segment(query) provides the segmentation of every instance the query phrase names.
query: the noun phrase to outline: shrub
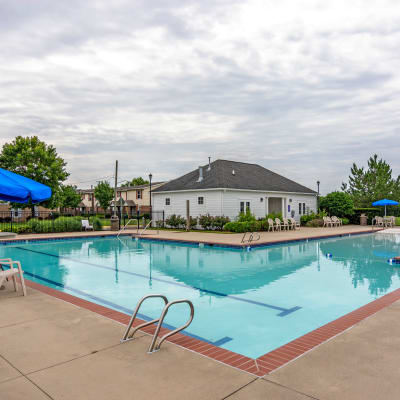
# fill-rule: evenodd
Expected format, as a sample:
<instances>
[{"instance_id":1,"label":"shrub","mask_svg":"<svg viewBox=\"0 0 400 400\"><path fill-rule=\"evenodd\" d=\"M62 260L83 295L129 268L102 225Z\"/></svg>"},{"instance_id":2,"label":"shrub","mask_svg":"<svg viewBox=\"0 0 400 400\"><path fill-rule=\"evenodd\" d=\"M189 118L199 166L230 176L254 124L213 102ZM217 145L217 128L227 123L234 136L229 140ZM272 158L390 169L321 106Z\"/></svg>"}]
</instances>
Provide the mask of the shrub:
<instances>
[{"instance_id":1,"label":"shrub","mask_svg":"<svg viewBox=\"0 0 400 400\"><path fill-rule=\"evenodd\" d=\"M198 223L198 219L194 217L190 217L189 222L189 228L192 229L196 229ZM186 221L185 219L185 223L186 225Z\"/></svg>"},{"instance_id":2,"label":"shrub","mask_svg":"<svg viewBox=\"0 0 400 400\"><path fill-rule=\"evenodd\" d=\"M323 219L316 218L307 222L306 225L308 227L323 227L324 223Z\"/></svg>"},{"instance_id":3,"label":"shrub","mask_svg":"<svg viewBox=\"0 0 400 400\"><path fill-rule=\"evenodd\" d=\"M221 216L215 216L213 222L213 227L218 230L223 230L225 225L230 222L230 221L229 217Z\"/></svg>"},{"instance_id":4,"label":"shrub","mask_svg":"<svg viewBox=\"0 0 400 400\"><path fill-rule=\"evenodd\" d=\"M350 222L348 218L343 217L342 219L341 217L342 224L344 225L348 225Z\"/></svg>"},{"instance_id":5,"label":"shrub","mask_svg":"<svg viewBox=\"0 0 400 400\"><path fill-rule=\"evenodd\" d=\"M172 215L165 220L166 224L171 227L174 228L178 228L186 225L186 221L185 218L184 218L179 215L172 214Z\"/></svg>"},{"instance_id":6,"label":"shrub","mask_svg":"<svg viewBox=\"0 0 400 400\"><path fill-rule=\"evenodd\" d=\"M224 225L224 230L237 233L252 232L261 230L261 221L246 221L242 222L238 221L233 221L235 222L229 222Z\"/></svg>"},{"instance_id":7,"label":"shrub","mask_svg":"<svg viewBox=\"0 0 400 400\"><path fill-rule=\"evenodd\" d=\"M400 226L400 217L397 217L396 220L395 224L396 226Z\"/></svg>"},{"instance_id":8,"label":"shrub","mask_svg":"<svg viewBox=\"0 0 400 400\"><path fill-rule=\"evenodd\" d=\"M353 214L349 216L350 223L355 224L360 224L360 215L362 214L366 214L367 216L367 222L368 224L372 224L372 219L376 216L383 216L384 208L382 207L372 208L374 207L371 207L367 208L354 208L353 210Z\"/></svg>"},{"instance_id":9,"label":"shrub","mask_svg":"<svg viewBox=\"0 0 400 400\"><path fill-rule=\"evenodd\" d=\"M237 220L239 222L249 222L256 221L256 217L251 213L250 209L247 209L245 213L243 212L239 213Z\"/></svg>"},{"instance_id":10,"label":"shrub","mask_svg":"<svg viewBox=\"0 0 400 400\"><path fill-rule=\"evenodd\" d=\"M354 212L354 205L352 196L345 192L334 191L336 192L332 192L325 196L320 198L320 202L319 204L320 208L327 211L330 215L334 215L338 217L351 216Z\"/></svg>"},{"instance_id":11,"label":"shrub","mask_svg":"<svg viewBox=\"0 0 400 400\"><path fill-rule=\"evenodd\" d=\"M102 229L102 223L100 219L96 217L94 217L92 223L93 229L96 231L101 231Z\"/></svg>"},{"instance_id":12,"label":"shrub","mask_svg":"<svg viewBox=\"0 0 400 400\"><path fill-rule=\"evenodd\" d=\"M208 214L204 215L202 215L198 218L198 222L201 227L206 230L208 230L212 228L213 227L214 219L213 217Z\"/></svg>"},{"instance_id":13,"label":"shrub","mask_svg":"<svg viewBox=\"0 0 400 400\"><path fill-rule=\"evenodd\" d=\"M31 233L32 231L31 227L27 224L22 224L24 225L17 225L13 226L13 232L19 234L27 233Z\"/></svg>"},{"instance_id":14,"label":"shrub","mask_svg":"<svg viewBox=\"0 0 400 400\"><path fill-rule=\"evenodd\" d=\"M278 213L271 213L267 214L266 219L270 218L274 220L276 219L274 218L277 218L281 220L282 222L282 213L280 212Z\"/></svg>"},{"instance_id":15,"label":"shrub","mask_svg":"<svg viewBox=\"0 0 400 400\"><path fill-rule=\"evenodd\" d=\"M311 214L305 215L301 215L300 220L301 225L305 225L308 226L307 224L317 218L316 214L312 213Z\"/></svg>"}]
</instances>

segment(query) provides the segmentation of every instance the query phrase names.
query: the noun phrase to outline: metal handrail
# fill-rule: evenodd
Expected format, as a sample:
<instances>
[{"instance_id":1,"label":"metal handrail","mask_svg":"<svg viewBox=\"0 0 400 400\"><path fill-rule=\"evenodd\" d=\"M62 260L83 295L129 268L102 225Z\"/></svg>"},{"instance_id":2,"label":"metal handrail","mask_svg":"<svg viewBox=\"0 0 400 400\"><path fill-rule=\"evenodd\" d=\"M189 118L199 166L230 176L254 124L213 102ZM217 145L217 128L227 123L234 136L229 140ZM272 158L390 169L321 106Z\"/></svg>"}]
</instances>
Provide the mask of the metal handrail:
<instances>
[{"instance_id":1,"label":"metal handrail","mask_svg":"<svg viewBox=\"0 0 400 400\"><path fill-rule=\"evenodd\" d=\"M129 323L121 341L122 342L128 341L133 339L134 334L140 329L147 326L157 322L161 319L160 318L149 321L144 323L137 326L129 336L129 332L141 306L144 301L149 298L162 298L167 306L168 301L167 297L161 294L150 294L141 298L138 303L135 310L132 315Z\"/></svg>"},{"instance_id":2,"label":"metal handrail","mask_svg":"<svg viewBox=\"0 0 400 400\"><path fill-rule=\"evenodd\" d=\"M142 231L140 234L139 232L139 236L142 236L144 232L145 232L152 222L152 221L151 219Z\"/></svg>"},{"instance_id":3,"label":"metal handrail","mask_svg":"<svg viewBox=\"0 0 400 400\"><path fill-rule=\"evenodd\" d=\"M247 239L247 243L251 243L252 241L256 241L260 240L261 237L259 233L253 232L251 232L249 238ZM241 243L246 243L245 238L248 232L245 232L242 238ZM257 234L257 238L254 238L254 234L256 233Z\"/></svg>"},{"instance_id":4,"label":"metal handrail","mask_svg":"<svg viewBox=\"0 0 400 400\"><path fill-rule=\"evenodd\" d=\"M186 299L179 299L181 300L176 300L168 303L164 308L159 320L158 324L151 343L149 347L148 352L150 354L160 349L162 343L169 337L181 331L189 326L192 321L194 317L194 308L193 304L190 300ZM186 303L189 305L191 314L189 320L182 326L164 335L160 340L156 346L157 338L161 328L164 319L168 311L171 306L179 303Z\"/></svg>"},{"instance_id":5,"label":"metal handrail","mask_svg":"<svg viewBox=\"0 0 400 400\"><path fill-rule=\"evenodd\" d=\"M127 223L123 226L124 227L120 229L117 235L117 239L123 231L124 231L131 221L135 220L133 219L129 219Z\"/></svg>"}]
</instances>

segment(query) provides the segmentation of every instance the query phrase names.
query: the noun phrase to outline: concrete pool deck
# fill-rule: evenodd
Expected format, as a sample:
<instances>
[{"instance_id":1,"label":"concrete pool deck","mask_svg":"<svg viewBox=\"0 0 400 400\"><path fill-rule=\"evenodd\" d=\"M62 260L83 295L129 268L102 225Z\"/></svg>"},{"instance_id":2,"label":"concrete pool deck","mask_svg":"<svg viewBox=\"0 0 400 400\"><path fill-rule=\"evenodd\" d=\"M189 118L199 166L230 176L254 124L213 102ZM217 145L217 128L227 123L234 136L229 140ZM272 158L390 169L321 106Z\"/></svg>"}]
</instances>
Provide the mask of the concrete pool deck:
<instances>
[{"instance_id":1,"label":"concrete pool deck","mask_svg":"<svg viewBox=\"0 0 400 400\"><path fill-rule=\"evenodd\" d=\"M345 332L277 370L261 378L225 365L168 342L156 353L149 356L146 352L151 337L142 333L137 340L121 344L119 341L124 331L123 325L102 316L29 288L27 298L11 290L11 285L7 282L7 289L0 291L0 398L9 400L24 399L36 400L47 399L112 399L131 398L136 400L157 398L168 399L295 399L398 399L398 387L400 344L398 333L400 326L400 301L396 302L357 324Z\"/></svg>"},{"instance_id":2,"label":"concrete pool deck","mask_svg":"<svg viewBox=\"0 0 400 400\"><path fill-rule=\"evenodd\" d=\"M393 300L380 311L375 307L368 319L356 320L352 316L350 323L351 328L327 341L286 365L261 377L231 367L167 341L160 352L150 355L146 353L150 338L144 332L137 340L123 344L119 342L125 327L117 322L84 308L65 302L29 287L29 296L25 298L9 290L0 290L0 398L11 399L70 399L118 399L130 392L134 399L150 398L177 399L263 399L267 398L280 399L342 399L397 398L397 380L400 370L396 363L400 353L400 341L397 337L399 323L400 302ZM341 228L311 229L317 236L354 233L362 231L349 226L347 231L337 232ZM243 236L212 234L218 236ZM43 238L44 234L31 236ZM207 233L195 233L201 237ZM292 240L286 236L283 240Z\"/></svg>"}]
</instances>

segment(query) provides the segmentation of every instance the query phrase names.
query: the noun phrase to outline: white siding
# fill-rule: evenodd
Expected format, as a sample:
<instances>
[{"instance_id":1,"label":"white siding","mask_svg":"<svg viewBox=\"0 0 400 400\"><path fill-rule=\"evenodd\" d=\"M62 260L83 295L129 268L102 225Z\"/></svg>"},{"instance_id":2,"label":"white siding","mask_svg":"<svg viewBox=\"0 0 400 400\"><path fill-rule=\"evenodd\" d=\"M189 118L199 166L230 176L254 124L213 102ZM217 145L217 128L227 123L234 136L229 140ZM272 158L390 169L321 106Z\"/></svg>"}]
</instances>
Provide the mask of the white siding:
<instances>
[{"instance_id":1,"label":"white siding","mask_svg":"<svg viewBox=\"0 0 400 400\"><path fill-rule=\"evenodd\" d=\"M306 203L306 213L316 211L316 195L304 194L276 193L260 192L240 190L230 190L193 191L184 191L171 193L153 192L153 211L165 211L165 218L173 214L181 215L186 218L186 200L190 200L190 216L195 217L206 214L217 216L223 215L229 217L232 221L237 217L240 211L240 202L250 202L250 211L258 218L264 218L268 212L268 198L270 197L283 199L282 210L284 217L290 216L293 209L295 219L299 220L299 203ZM198 205L198 197L204 197L204 205ZM170 198L170 204L168 207L165 203L165 198ZM287 211L290 204L290 212Z\"/></svg>"},{"instance_id":2,"label":"white siding","mask_svg":"<svg viewBox=\"0 0 400 400\"><path fill-rule=\"evenodd\" d=\"M218 216L222 215L221 190L217 190L213 191L186 191L170 193L154 192L153 194L153 211L165 211L165 218L173 214L180 215L186 218L186 200L189 200L190 204L190 215L193 217L197 217L208 213L213 216ZM198 205L198 197L203 197L204 201L203 205ZM165 204L165 199L170 198L170 204L169 206Z\"/></svg>"}]
</instances>

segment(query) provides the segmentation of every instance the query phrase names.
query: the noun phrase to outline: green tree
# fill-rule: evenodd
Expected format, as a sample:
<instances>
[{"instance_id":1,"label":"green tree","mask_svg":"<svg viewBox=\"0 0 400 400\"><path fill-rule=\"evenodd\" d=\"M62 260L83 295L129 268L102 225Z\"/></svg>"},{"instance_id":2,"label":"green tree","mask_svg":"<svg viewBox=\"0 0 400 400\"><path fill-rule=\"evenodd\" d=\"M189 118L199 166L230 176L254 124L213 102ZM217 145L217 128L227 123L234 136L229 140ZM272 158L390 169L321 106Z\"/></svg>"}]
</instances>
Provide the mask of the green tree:
<instances>
[{"instance_id":1,"label":"green tree","mask_svg":"<svg viewBox=\"0 0 400 400\"><path fill-rule=\"evenodd\" d=\"M327 211L330 214L341 218L343 217L352 215L354 212L354 204L352 196L350 194L343 192L336 191L330 193L325 196L320 198L320 209Z\"/></svg>"},{"instance_id":2,"label":"green tree","mask_svg":"<svg viewBox=\"0 0 400 400\"><path fill-rule=\"evenodd\" d=\"M99 203L101 208L105 210L109 207L112 200L114 196L114 191L113 189L108 182L104 181L100 181L96 187L95 186L94 193L95 197Z\"/></svg>"},{"instance_id":3,"label":"green tree","mask_svg":"<svg viewBox=\"0 0 400 400\"><path fill-rule=\"evenodd\" d=\"M145 178L139 177L135 177L137 178L134 178L130 181L128 181L120 186L123 186L121 187L137 186L142 185L149 184L149 181L144 179Z\"/></svg>"},{"instance_id":4,"label":"green tree","mask_svg":"<svg viewBox=\"0 0 400 400\"><path fill-rule=\"evenodd\" d=\"M66 180L69 175L66 170L66 162L58 155L56 150L52 145L48 145L44 142L39 140L38 136L26 137L18 136L10 143L4 144L0 155L0 167L19 174L48 186L52 189L52 195L50 199L40 204L45 207L52 208L57 207L60 203L61 196L60 195L62 183ZM18 207L32 207L32 204L19 204Z\"/></svg>"},{"instance_id":5,"label":"green tree","mask_svg":"<svg viewBox=\"0 0 400 400\"><path fill-rule=\"evenodd\" d=\"M372 202L385 198L396 200L398 200L400 195L400 176L393 178L392 174L392 170L387 162L382 159L378 159L376 154L368 159L367 170L363 167L358 167L354 162L350 174L348 183L343 183L341 189L352 196L356 207L370 207Z\"/></svg>"},{"instance_id":6,"label":"green tree","mask_svg":"<svg viewBox=\"0 0 400 400\"><path fill-rule=\"evenodd\" d=\"M64 186L62 186L61 191L61 202L60 206L64 208L77 208L81 202L81 198L80 194L76 192L76 186L68 185Z\"/></svg>"}]
</instances>

